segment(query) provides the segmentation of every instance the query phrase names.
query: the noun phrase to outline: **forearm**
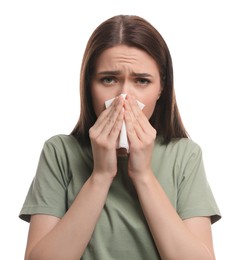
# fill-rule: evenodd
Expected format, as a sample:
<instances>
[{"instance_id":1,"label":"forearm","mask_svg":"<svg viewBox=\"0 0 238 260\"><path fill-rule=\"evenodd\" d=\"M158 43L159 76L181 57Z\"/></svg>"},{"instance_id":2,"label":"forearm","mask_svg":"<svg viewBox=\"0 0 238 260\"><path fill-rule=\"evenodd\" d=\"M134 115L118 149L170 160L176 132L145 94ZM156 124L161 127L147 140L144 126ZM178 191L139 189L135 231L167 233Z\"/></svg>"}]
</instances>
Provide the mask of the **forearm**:
<instances>
[{"instance_id":1,"label":"forearm","mask_svg":"<svg viewBox=\"0 0 238 260\"><path fill-rule=\"evenodd\" d=\"M58 223L33 249L30 255L29 259L76 259L80 259L91 237L105 202L112 180L112 178L105 178L95 175L91 175L80 191L75 200L63 218Z\"/></svg>"},{"instance_id":2,"label":"forearm","mask_svg":"<svg viewBox=\"0 0 238 260\"><path fill-rule=\"evenodd\" d=\"M212 260L214 258L209 251L200 240L195 237L189 230L179 216L167 197L160 184L152 173L150 173L144 178L133 180L144 214L146 218L155 242L162 259L182 259L184 260L194 258L192 259Z\"/></svg>"}]
</instances>

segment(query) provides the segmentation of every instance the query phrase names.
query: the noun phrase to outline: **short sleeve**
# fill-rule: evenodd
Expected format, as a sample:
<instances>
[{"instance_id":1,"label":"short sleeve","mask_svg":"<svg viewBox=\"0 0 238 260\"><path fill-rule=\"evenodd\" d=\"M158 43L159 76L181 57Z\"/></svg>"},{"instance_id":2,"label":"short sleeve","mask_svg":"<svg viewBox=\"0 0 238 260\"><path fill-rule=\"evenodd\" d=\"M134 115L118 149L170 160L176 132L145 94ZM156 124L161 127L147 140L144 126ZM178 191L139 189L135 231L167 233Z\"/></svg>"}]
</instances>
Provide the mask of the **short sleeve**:
<instances>
[{"instance_id":1,"label":"short sleeve","mask_svg":"<svg viewBox=\"0 0 238 260\"><path fill-rule=\"evenodd\" d=\"M19 216L22 219L29 222L30 220L30 216L34 214L43 214L52 215L61 218L65 213L67 209L66 204L67 188L69 181L70 177L67 173L67 160L60 150L54 143L49 140L44 144L40 157L37 169L36 174L32 182L27 195Z\"/></svg>"},{"instance_id":2,"label":"short sleeve","mask_svg":"<svg viewBox=\"0 0 238 260\"><path fill-rule=\"evenodd\" d=\"M181 182L180 182L178 190L177 211L181 218L183 219L200 216L211 216L211 222L213 223L220 219L221 215L215 200L211 189L206 177L202 155L201 148L196 144L195 144L190 148L183 166Z\"/></svg>"}]
</instances>

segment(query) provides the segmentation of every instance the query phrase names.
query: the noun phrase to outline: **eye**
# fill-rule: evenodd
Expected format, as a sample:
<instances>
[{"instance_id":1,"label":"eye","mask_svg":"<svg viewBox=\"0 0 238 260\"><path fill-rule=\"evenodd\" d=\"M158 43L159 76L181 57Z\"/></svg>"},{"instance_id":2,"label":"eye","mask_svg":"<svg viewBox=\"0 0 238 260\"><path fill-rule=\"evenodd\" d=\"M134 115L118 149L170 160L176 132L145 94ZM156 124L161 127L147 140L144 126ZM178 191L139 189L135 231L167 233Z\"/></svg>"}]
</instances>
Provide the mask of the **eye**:
<instances>
[{"instance_id":1,"label":"eye","mask_svg":"<svg viewBox=\"0 0 238 260\"><path fill-rule=\"evenodd\" d=\"M151 82L149 79L145 78L137 78L136 81L136 83L140 84L138 85L146 86L150 84Z\"/></svg>"},{"instance_id":2,"label":"eye","mask_svg":"<svg viewBox=\"0 0 238 260\"><path fill-rule=\"evenodd\" d=\"M115 78L113 77L104 77L99 80L105 85L111 85L117 82Z\"/></svg>"}]
</instances>

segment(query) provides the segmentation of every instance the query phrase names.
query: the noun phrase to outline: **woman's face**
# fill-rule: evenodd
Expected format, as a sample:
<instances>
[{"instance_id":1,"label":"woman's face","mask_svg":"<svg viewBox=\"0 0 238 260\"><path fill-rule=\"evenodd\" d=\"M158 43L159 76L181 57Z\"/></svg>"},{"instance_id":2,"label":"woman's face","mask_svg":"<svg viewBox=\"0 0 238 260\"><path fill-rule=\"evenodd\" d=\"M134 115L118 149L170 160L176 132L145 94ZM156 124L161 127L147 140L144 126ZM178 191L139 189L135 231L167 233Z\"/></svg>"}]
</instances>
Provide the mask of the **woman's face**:
<instances>
[{"instance_id":1,"label":"woman's face","mask_svg":"<svg viewBox=\"0 0 238 260\"><path fill-rule=\"evenodd\" d=\"M92 79L91 92L95 113L97 118L105 108L105 101L115 97L123 93L133 96L145 105L143 111L149 120L153 112L156 102L159 97L161 92L160 77L158 66L153 58L144 51L134 47L129 47L125 45L118 45L120 46L113 47L106 50L99 56L95 65L95 73Z\"/></svg>"}]
</instances>

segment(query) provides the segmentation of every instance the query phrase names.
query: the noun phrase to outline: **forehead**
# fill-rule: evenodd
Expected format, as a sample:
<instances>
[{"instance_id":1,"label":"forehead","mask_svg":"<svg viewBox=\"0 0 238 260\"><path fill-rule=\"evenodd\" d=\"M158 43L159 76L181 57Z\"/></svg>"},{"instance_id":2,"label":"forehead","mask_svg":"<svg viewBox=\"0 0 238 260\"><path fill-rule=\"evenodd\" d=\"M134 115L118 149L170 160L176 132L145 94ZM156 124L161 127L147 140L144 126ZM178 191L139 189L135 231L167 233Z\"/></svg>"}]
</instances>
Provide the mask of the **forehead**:
<instances>
[{"instance_id":1,"label":"forehead","mask_svg":"<svg viewBox=\"0 0 238 260\"><path fill-rule=\"evenodd\" d=\"M146 52L142 50L135 47L131 47L124 45L120 45L105 50L98 58L95 65L96 65L96 70L100 70L117 69L121 67L131 68L135 69L139 72L143 71L144 72L148 70L158 71L158 67L156 61Z\"/></svg>"}]
</instances>

